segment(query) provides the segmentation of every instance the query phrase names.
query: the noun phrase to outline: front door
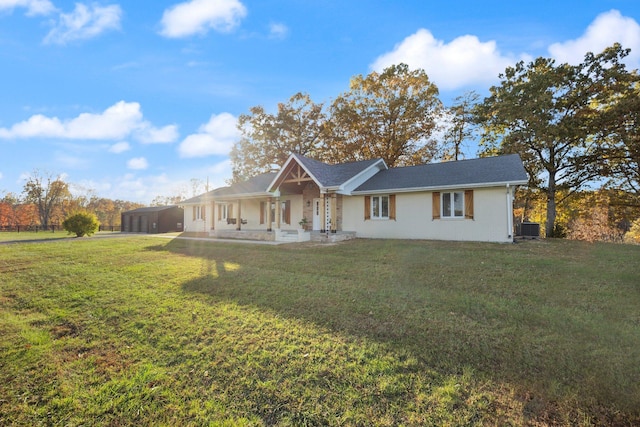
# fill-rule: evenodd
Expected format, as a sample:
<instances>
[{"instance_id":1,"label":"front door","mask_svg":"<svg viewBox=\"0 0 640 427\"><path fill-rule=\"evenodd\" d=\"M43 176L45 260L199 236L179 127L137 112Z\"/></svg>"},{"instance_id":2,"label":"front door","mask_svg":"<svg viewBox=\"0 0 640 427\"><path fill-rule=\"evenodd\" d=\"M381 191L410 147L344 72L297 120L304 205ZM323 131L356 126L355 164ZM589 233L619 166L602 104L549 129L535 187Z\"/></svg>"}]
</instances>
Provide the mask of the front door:
<instances>
[{"instance_id":1,"label":"front door","mask_svg":"<svg viewBox=\"0 0 640 427\"><path fill-rule=\"evenodd\" d=\"M321 203L322 199L318 198L314 198L316 199L313 199L313 231L317 231L321 229Z\"/></svg>"},{"instance_id":2,"label":"front door","mask_svg":"<svg viewBox=\"0 0 640 427\"><path fill-rule=\"evenodd\" d=\"M325 199L325 206L323 207L321 198L317 198L313 199L313 231L326 230L330 230L330 200L327 196Z\"/></svg>"}]
</instances>

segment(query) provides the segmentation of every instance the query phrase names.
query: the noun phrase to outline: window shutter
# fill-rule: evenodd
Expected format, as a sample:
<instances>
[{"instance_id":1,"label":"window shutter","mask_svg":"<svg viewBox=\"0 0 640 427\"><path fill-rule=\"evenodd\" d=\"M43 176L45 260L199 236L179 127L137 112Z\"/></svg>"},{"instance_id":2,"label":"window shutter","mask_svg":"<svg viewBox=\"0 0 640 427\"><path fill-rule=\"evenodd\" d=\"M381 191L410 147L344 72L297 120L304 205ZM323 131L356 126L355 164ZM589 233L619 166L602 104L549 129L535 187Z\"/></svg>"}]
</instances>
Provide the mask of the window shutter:
<instances>
[{"instance_id":1,"label":"window shutter","mask_svg":"<svg viewBox=\"0 0 640 427\"><path fill-rule=\"evenodd\" d=\"M396 196L394 195L389 195L389 219L392 220L396 220L396 206L395 202L396 200Z\"/></svg>"},{"instance_id":2,"label":"window shutter","mask_svg":"<svg viewBox=\"0 0 640 427\"><path fill-rule=\"evenodd\" d=\"M365 196L364 199L364 219L366 220L370 220L371 216L371 197L369 196Z\"/></svg>"},{"instance_id":3,"label":"window shutter","mask_svg":"<svg viewBox=\"0 0 640 427\"><path fill-rule=\"evenodd\" d=\"M284 217L284 223L287 224L291 224L291 215L290 217L291 212L290 205L291 205L290 200L286 200L285 202Z\"/></svg>"},{"instance_id":4,"label":"window shutter","mask_svg":"<svg viewBox=\"0 0 640 427\"><path fill-rule=\"evenodd\" d=\"M440 219L440 192L433 192L432 195L432 219Z\"/></svg>"},{"instance_id":5,"label":"window shutter","mask_svg":"<svg viewBox=\"0 0 640 427\"><path fill-rule=\"evenodd\" d=\"M205 220L206 220L206 206L203 205L201 209L202 219Z\"/></svg>"},{"instance_id":6,"label":"window shutter","mask_svg":"<svg viewBox=\"0 0 640 427\"><path fill-rule=\"evenodd\" d=\"M265 222L265 207L266 203L264 202L260 202L260 224L264 224Z\"/></svg>"},{"instance_id":7,"label":"window shutter","mask_svg":"<svg viewBox=\"0 0 640 427\"><path fill-rule=\"evenodd\" d=\"M474 219L474 207L473 205L474 201L474 197L473 190L466 190L465 193L465 218L468 219Z\"/></svg>"},{"instance_id":8,"label":"window shutter","mask_svg":"<svg viewBox=\"0 0 640 427\"><path fill-rule=\"evenodd\" d=\"M192 209L192 220L195 221L196 219L196 206L193 206Z\"/></svg>"}]
</instances>

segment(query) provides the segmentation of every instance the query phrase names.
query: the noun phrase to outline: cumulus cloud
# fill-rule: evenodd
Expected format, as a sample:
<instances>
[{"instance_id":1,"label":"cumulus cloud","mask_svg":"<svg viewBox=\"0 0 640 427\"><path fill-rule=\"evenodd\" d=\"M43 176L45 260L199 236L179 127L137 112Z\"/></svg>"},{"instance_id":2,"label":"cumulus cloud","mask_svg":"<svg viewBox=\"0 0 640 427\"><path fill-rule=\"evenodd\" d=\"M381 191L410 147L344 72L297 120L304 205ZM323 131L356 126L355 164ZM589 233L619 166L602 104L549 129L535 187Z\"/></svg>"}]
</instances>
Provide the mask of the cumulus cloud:
<instances>
[{"instance_id":1,"label":"cumulus cloud","mask_svg":"<svg viewBox=\"0 0 640 427\"><path fill-rule=\"evenodd\" d=\"M173 38L178 38L191 36L197 34L205 34L211 29L221 32L229 32L239 25L241 19L245 17L247 13L246 7L239 0L219 0L215 1L207 0L193 0L181 3L165 10L161 22L161 34L166 37Z\"/></svg>"},{"instance_id":2,"label":"cumulus cloud","mask_svg":"<svg viewBox=\"0 0 640 427\"><path fill-rule=\"evenodd\" d=\"M88 6L81 3L76 3L74 11L67 14L61 13L57 23L44 39L44 44L65 44L71 41L87 39L93 38L106 31L119 29L122 14L122 10L119 5L100 6L96 4Z\"/></svg>"},{"instance_id":3,"label":"cumulus cloud","mask_svg":"<svg viewBox=\"0 0 640 427\"><path fill-rule=\"evenodd\" d=\"M118 154L127 151L131 149L131 147L129 143L125 141L121 141L110 146L108 151L112 153Z\"/></svg>"},{"instance_id":4,"label":"cumulus cloud","mask_svg":"<svg viewBox=\"0 0 640 427\"><path fill-rule=\"evenodd\" d=\"M130 159L127 163L127 167L130 169L135 170L144 170L148 168L148 164L147 160L143 157L137 157L139 158L134 158Z\"/></svg>"},{"instance_id":5,"label":"cumulus cloud","mask_svg":"<svg viewBox=\"0 0 640 427\"><path fill-rule=\"evenodd\" d=\"M582 35L576 39L553 44L548 48L549 52L557 61L578 64L584 60L584 55L588 52L599 53L616 42L621 44L624 48L630 48L631 52L627 59L626 63L636 69L640 64L640 25L633 18L622 16L618 10L611 10L597 16Z\"/></svg>"},{"instance_id":6,"label":"cumulus cloud","mask_svg":"<svg viewBox=\"0 0 640 427\"><path fill-rule=\"evenodd\" d=\"M470 35L461 36L448 43L435 38L431 32L425 29L420 29L415 33L411 35L395 46L393 50L378 57L371 66L372 70L379 71L393 64L404 63L415 69L420 68L424 69L432 81L441 89L457 89L474 84L486 84L494 82L507 66L512 65L519 59L501 54L494 41L481 42L476 36Z\"/></svg>"},{"instance_id":7,"label":"cumulus cloud","mask_svg":"<svg viewBox=\"0 0 640 427\"><path fill-rule=\"evenodd\" d=\"M7 10L11 11L18 7L27 9L26 14L28 16L43 15L47 15L55 11L54 5L48 0L0 0L0 10Z\"/></svg>"},{"instance_id":8,"label":"cumulus cloud","mask_svg":"<svg viewBox=\"0 0 640 427\"><path fill-rule=\"evenodd\" d=\"M56 117L49 117L39 114L35 115L24 121L15 124L9 128L0 128L0 138L5 139L46 138L76 139L107 140L120 140L126 137L131 136L143 143L161 143L172 142L177 139L177 129L174 124L157 129L144 119L139 103L120 101L99 114L89 113L83 113L72 119L62 120Z\"/></svg>"},{"instance_id":9,"label":"cumulus cloud","mask_svg":"<svg viewBox=\"0 0 640 427\"><path fill-rule=\"evenodd\" d=\"M181 157L204 157L212 155L227 155L238 138L240 134L236 127L237 121L236 117L228 113L222 113L218 115L212 115L208 123L200 127L198 133L187 136L180 144L178 151Z\"/></svg>"}]
</instances>

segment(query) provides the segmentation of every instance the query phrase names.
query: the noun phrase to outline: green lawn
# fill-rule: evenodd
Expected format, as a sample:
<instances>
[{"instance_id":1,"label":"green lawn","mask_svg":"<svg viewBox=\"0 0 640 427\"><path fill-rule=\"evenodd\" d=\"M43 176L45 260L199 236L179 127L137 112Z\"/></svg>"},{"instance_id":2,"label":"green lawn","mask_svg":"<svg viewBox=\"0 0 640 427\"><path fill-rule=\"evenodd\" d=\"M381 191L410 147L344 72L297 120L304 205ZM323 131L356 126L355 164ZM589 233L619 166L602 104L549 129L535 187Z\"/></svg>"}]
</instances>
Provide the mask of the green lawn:
<instances>
[{"instance_id":1,"label":"green lawn","mask_svg":"<svg viewBox=\"0 0 640 427\"><path fill-rule=\"evenodd\" d=\"M511 245L409 241L358 240L338 245L301 244L272 246L229 244L133 236L116 239L76 239L45 243L0 245L0 425L420 425L640 425L640 247L552 240Z\"/></svg>"},{"instance_id":2,"label":"green lawn","mask_svg":"<svg viewBox=\"0 0 640 427\"><path fill-rule=\"evenodd\" d=\"M62 230L58 230L54 232L50 231L37 231L39 232L32 231L10 232L0 232L0 243L4 242L29 241L46 240L59 239L74 238L75 234L70 234L66 231ZM113 232L105 231L96 233L96 235L104 235L119 234L119 232Z\"/></svg>"}]
</instances>

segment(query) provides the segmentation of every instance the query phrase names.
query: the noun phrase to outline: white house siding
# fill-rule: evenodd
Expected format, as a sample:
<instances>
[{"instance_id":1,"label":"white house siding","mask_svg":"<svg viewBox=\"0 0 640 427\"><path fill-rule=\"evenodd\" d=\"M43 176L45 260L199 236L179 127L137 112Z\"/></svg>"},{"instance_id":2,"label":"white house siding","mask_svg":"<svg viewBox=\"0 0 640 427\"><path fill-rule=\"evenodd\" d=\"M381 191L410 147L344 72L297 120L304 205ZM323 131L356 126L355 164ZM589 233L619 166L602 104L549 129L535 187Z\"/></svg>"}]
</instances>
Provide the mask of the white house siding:
<instances>
[{"instance_id":1,"label":"white house siding","mask_svg":"<svg viewBox=\"0 0 640 427\"><path fill-rule=\"evenodd\" d=\"M512 231L508 230L507 211L511 214L512 209L507 210L507 189L503 187L474 189L474 219L432 219L432 192L396 193L396 220L364 220L364 196L344 197L343 230L350 231L356 231L358 237L373 238L423 239L442 240L469 241L512 242ZM446 191L465 191L462 189Z\"/></svg>"},{"instance_id":2,"label":"white house siding","mask_svg":"<svg viewBox=\"0 0 640 427\"><path fill-rule=\"evenodd\" d=\"M214 223L214 228L221 230L236 230L237 224L228 224L226 219L222 220L218 218L218 205L210 203L206 206L206 216L204 220L202 219L193 220L193 205L185 205L184 214L184 221L185 231L194 232L209 232L212 228L212 220ZM268 228L267 224L260 224L260 202L266 201L266 199L259 199L246 199L241 201L241 218L248 223L240 225L242 229L251 230L265 230ZM288 230L294 230L299 228L299 223L303 216L303 200L302 195L281 196L280 201L290 200L291 218L291 224L285 224L281 220L281 229ZM217 203L229 204L233 205L231 218L236 218L237 214L238 205L237 201L218 201ZM273 217L271 229L276 229L276 221ZM276 201L274 196L271 201Z\"/></svg>"}]
</instances>

